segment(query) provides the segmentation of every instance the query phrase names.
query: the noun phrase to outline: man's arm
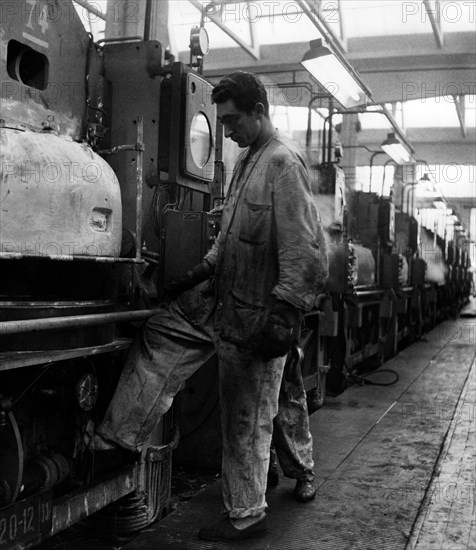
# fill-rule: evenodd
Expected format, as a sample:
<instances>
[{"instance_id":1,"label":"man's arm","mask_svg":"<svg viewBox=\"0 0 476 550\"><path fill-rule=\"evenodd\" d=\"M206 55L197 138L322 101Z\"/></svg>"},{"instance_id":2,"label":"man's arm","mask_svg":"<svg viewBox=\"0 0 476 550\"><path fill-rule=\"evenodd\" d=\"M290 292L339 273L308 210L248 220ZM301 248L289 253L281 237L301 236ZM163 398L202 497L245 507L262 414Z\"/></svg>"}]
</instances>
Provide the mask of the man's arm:
<instances>
[{"instance_id":1,"label":"man's arm","mask_svg":"<svg viewBox=\"0 0 476 550\"><path fill-rule=\"evenodd\" d=\"M265 360L285 355L299 338L304 313L313 307L317 295L324 285L327 274L327 259L325 253L325 243L319 217L311 195L307 172L303 165L291 161L276 171L273 188L273 202L278 252L279 274L278 282L272 292L276 299L265 327L265 336L260 349Z\"/></svg>"},{"instance_id":2,"label":"man's arm","mask_svg":"<svg viewBox=\"0 0 476 550\"><path fill-rule=\"evenodd\" d=\"M272 292L276 298L304 311L308 311L313 307L317 295L323 288L327 275L327 262L324 238L319 216L311 194L307 171L303 165L297 162L287 162L281 170L276 170L276 176L273 187L273 196L279 264L279 275L278 282Z\"/></svg>"}]
</instances>

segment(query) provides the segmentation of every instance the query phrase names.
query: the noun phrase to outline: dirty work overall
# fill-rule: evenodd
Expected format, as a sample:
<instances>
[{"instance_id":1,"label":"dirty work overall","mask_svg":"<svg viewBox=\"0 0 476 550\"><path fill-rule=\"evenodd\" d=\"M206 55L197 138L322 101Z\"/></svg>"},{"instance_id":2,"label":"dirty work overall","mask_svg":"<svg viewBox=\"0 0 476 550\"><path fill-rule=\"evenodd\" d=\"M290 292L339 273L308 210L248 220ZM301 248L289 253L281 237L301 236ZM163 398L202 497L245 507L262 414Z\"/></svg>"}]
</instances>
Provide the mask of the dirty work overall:
<instances>
[{"instance_id":1,"label":"dirty work overall","mask_svg":"<svg viewBox=\"0 0 476 550\"><path fill-rule=\"evenodd\" d=\"M104 437L132 449L140 447L163 414L167 411L183 381L190 376L216 351L219 362L219 382L223 440L223 498L230 517L237 518L260 515L266 508L265 494L273 421L278 412L279 402L283 446L290 442L281 462L286 475L298 478L297 471L312 476L312 443L309 432L304 390L302 386L292 391L293 403L279 397L285 357L264 361L259 354L260 335L274 300L280 299L306 311L311 308L325 277L322 236L305 169L299 157L275 135L258 152L248 158L243 155L238 163L223 212L221 235L206 259L216 265L214 300L204 294L206 283L182 295L147 322L132 348L113 400L98 431Z\"/></svg>"}]
</instances>

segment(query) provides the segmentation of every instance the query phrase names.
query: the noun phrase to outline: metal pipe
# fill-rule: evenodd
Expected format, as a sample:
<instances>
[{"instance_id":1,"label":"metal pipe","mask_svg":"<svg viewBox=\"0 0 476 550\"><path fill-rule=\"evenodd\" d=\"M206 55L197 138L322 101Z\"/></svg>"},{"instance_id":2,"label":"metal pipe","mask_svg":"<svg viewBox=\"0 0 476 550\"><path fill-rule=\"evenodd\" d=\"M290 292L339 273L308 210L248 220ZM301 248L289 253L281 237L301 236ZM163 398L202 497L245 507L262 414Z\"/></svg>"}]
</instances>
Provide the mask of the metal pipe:
<instances>
[{"instance_id":1,"label":"metal pipe","mask_svg":"<svg viewBox=\"0 0 476 550\"><path fill-rule=\"evenodd\" d=\"M128 42L134 42L138 41L140 42L143 40L141 36L136 35L134 36L117 37L111 38L106 38L98 40L96 43L97 46L101 46L110 44Z\"/></svg>"},{"instance_id":2,"label":"metal pipe","mask_svg":"<svg viewBox=\"0 0 476 550\"><path fill-rule=\"evenodd\" d=\"M313 104L317 99L327 98L331 97L327 94L318 94L313 96L312 96L308 104L308 117L306 135L306 147L310 147L312 139L312 114Z\"/></svg>"},{"instance_id":3,"label":"metal pipe","mask_svg":"<svg viewBox=\"0 0 476 550\"><path fill-rule=\"evenodd\" d=\"M411 187L407 193L406 208L406 210L407 214L411 216L412 216L412 212L410 212L410 191L412 191L412 195L413 193L414 184L412 182Z\"/></svg>"},{"instance_id":4,"label":"metal pipe","mask_svg":"<svg viewBox=\"0 0 476 550\"><path fill-rule=\"evenodd\" d=\"M372 190L372 177L373 161L375 157L376 156L380 154L385 154L385 152L383 151L374 151L372 155L371 155L369 167L370 167L369 187L369 192L373 191ZM385 167L384 170L385 172Z\"/></svg>"},{"instance_id":5,"label":"metal pipe","mask_svg":"<svg viewBox=\"0 0 476 550\"><path fill-rule=\"evenodd\" d=\"M381 192L381 196L383 196L384 192L384 188L386 176L386 169L387 165L393 162L394 164L396 164L395 161L392 160L394 159L390 159L384 164L383 169L383 175ZM392 194L392 187L390 190L390 197Z\"/></svg>"},{"instance_id":6,"label":"metal pipe","mask_svg":"<svg viewBox=\"0 0 476 550\"><path fill-rule=\"evenodd\" d=\"M345 53L344 47L339 40L335 35L332 28L317 14L315 14L311 8L305 0L296 0L296 2L304 13L322 36L326 40L334 46L335 46L338 51L343 54Z\"/></svg>"},{"instance_id":7,"label":"metal pipe","mask_svg":"<svg viewBox=\"0 0 476 550\"><path fill-rule=\"evenodd\" d=\"M59 261L86 261L100 263L136 263L135 258L131 258L111 256L74 255L72 254L44 254L38 253L38 254L26 252L10 252L6 251L4 252L0 252L0 259L16 260L24 258L31 259L44 259Z\"/></svg>"},{"instance_id":8,"label":"metal pipe","mask_svg":"<svg viewBox=\"0 0 476 550\"><path fill-rule=\"evenodd\" d=\"M465 117L465 96L463 95L461 96L453 95L453 99L457 113L460 125L462 135L465 139L467 136L467 131Z\"/></svg>"},{"instance_id":9,"label":"metal pipe","mask_svg":"<svg viewBox=\"0 0 476 550\"><path fill-rule=\"evenodd\" d=\"M136 253L135 257L137 261L141 261L142 235L142 218L143 170L143 116L140 114L137 118L137 142L140 146L138 149L136 167Z\"/></svg>"},{"instance_id":10,"label":"metal pipe","mask_svg":"<svg viewBox=\"0 0 476 550\"><path fill-rule=\"evenodd\" d=\"M147 319L159 311L154 309L148 310L140 310L95 314L66 316L50 318L32 319L8 321L0 322L0 336L15 334L23 334L51 330L61 330L74 329L83 327L96 326L111 323L130 321L139 321Z\"/></svg>"},{"instance_id":11,"label":"metal pipe","mask_svg":"<svg viewBox=\"0 0 476 550\"><path fill-rule=\"evenodd\" d=\"M139 469L139 465L135 464L122 467L91 485L77 489L58 498L53 501L52 512L52 526L49 535L54 535L62 531L73 524L113 502L137 489L139 477L138 473Z\"/></svg>"},{"instance_id":12,"label":"metal pipe","mask_svg":"<svg viewBox=\"0 0 476 550\"><path fill-rule=\"evenodd\" d=\"M403 186L402 192L401 205L401 211L404 212L403 208L405 200L405 192L409 186L415 187L416 183L410 182ZM409 193L408 191L406 198L406 213L411 216L412 215L409 211Z\"/></svg>"},{"instance_id":13,"label":"metal pipe","mask_svg":"<svg viewBox=\"0 0 476 550\"><path fill-rule=\"evenodd\" d=\"M148 41L150 40L151 28L151 24L152 4L152 0L146 0L145 16L144 25L144 41Z\"/></svg>"},{"instance_id":14,"label":"metal pipe","mask_svg":"<svg viewBox=\"0 0 476 550\"><path fill-rule=\"evenodd\" d=\"M326 162L327 142L327 131L328 117L326 117L325 116L323 125L322 154L322 162L324 163Z\"/></svg>"},{"instance_id":15,"label":"metal pipe","mask_svg":"<svg viewBox=\"0 0 476 550\"><path fill-rule=\"evenodd\" d=\"M332 149L333 143L332 145L333 131L332 133L333 127L332 121L333 113L333 108L334 110L333 102L331 99L329 102L329 132L328 141L329 139L328 146L328 163L332 163Z\"/></svg>"},{"instance_id":16,"label":"metal pipe","mask_svg":"<svg viewBox=\"0 0 476 550\"><path fill-rule=\"evenodd\" d=\"M105 15L97 6L89 4L88 0L74 0L74 2L85 8L88 12L92 13L98 17L104 20L107 19Z\"/></svg>"},{"instance_id":17,"label":"metal pipe","mask_svg":"<svg viewBox=\"0 0 476 550\"><path fill-rule=\"evenodd\" d=\"M356 287L356 293L358 297L366 297L374 295L379 295L384 293L384 290L379 289L371 290L359 290L359 287Z\"/></svg>"},{"instance_id":18,"label":"metal pipe","mask_svg":"<svg viewBox=\"0 0 476 550\"><path fill-rule=\"evenodd\" d=\"M135 143L137 144L127 144L123 145L115 146L110 149L100 150L98 152L99 155L109 155L116 154L120 152L129 151L139 151L140 149L139 144Z\"/></svg>"},{"instance_id":19,"label":"metal pipe","mask_svg":"<svg viewBox=\"0 0 476 550\"><path fill-rule=\"evenodd\" d=\"M312 102L313 101L310 101L308 107L308 117L307 121L306 138L305 143L307 148L311 147L312 137L312 105L311 107Z\"/></svg>"},{"instance_id":20,"label":"metal pipe","mask_svg":"<svg viewBox=\"0 0 476 550\"><path fill-rule=\"evenodd\" d=\"M433 32L438 48L443 48L444 42L443 34L439 23L441 12L440 14L439 2L435 2L435 6L438 11L437 15L433 12L432 7L429 0L422 0L425 7L428 17L430 21Z\"/></svg>"}]
</instances>

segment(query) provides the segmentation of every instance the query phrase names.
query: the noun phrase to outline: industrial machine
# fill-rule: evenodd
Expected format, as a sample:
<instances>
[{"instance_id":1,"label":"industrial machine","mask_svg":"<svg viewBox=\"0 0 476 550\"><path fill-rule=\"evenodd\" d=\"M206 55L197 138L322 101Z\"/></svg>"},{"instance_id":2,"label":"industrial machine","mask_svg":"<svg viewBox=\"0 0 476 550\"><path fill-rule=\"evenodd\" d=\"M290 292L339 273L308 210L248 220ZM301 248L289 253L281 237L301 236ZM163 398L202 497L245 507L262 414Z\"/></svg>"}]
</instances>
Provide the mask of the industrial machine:
<instances>
[{"instance_id":1,"label":"industrial machine","mask_svg":"<svg viewBox=\"0 0 476 550\"><path fill-rule=\"evenodd\" d=\"M144 528L167 512L170 499L171 455L186 461L188 444L204 464L216 459L219 442L216 427L216 362L212 359L189 380L182 391L181 404L164 417L139 457L126 458L108 472L100 472L88 444L109 403L138 325L154 313L164 280L191 267L201 258L219 231L219 218L209 212L223 197L222 135L211 100L211 84L200 75L202 50L193 47L190 66L172 60L160 42L130 38L93 41L76 14L72 1L0 0L1 25L0 58L0 431L0 549L27 549L85 518L120 535ZM439 243L447 269L442 285L426 278L424 258L419 257L416 221L396 211L391 201L372 194L347 193L341 168L329 166L322 197L332 195L330 205L340 229L329 238L330 275L327 289L305 321L300 342L305 354L301 365L311 412L323 405L326 391L336 394L353 381L349 374L367 359L394 355L402 345L445 317L455 301L462 306L470 289L462 283L469 260L456 236L452 243ZM177 449L180 425L184 437ZM200 28L192 35L200 40Z\"/></svg>"},{"instance_id":2,"label":"industrial machine","mask_svg":"<svg viewBox=\"0 0 476 550\"><path fill-rule=\"evenodd\" d=\"M218 220L208 214L212 199L220 199L221 187L215 170L216 116L210 97L211 85L192 67L170 60L160 43L136 38L95 43L83 26L71 1L51 2L22 0L15 3L0 1L1 20L0 219L0 548L28 548L90 515L97 526L125 535L147 526L166 512L170 501L171 455L178 442L178 424L173 411L164 417L140 456L128 458L108 472L101 472L88 445L112 395L137 326L154 313L163 278L179 273L197 261L212 243L218 229Z\"/></svg>"},{"instance_id":3,"label":"industrial machine","mask_svg":"<svg viewBox=\"0 0 476 550\"><path fill-rule=\"evenodd\" d=\"M469 300L469 261L464 239L456 231L457 245L454 239L446 240L407 213L397 209L391 197L383 197L374 193L345 189L345 176L337 163L325 162L317 168L320 174L320 192L335 198L345 196L344 215L339 217L336 209L334 221L326 227L329 265L328 292L327 306L322 313L321 335L326 327L332 327L325 344L330 358L326 384L327 393L340 394L349 384L371 382L362 376L373 370L450 315L455 315ZM323 202L321 194L317 200Z\"/></svg>"}]
</instances>

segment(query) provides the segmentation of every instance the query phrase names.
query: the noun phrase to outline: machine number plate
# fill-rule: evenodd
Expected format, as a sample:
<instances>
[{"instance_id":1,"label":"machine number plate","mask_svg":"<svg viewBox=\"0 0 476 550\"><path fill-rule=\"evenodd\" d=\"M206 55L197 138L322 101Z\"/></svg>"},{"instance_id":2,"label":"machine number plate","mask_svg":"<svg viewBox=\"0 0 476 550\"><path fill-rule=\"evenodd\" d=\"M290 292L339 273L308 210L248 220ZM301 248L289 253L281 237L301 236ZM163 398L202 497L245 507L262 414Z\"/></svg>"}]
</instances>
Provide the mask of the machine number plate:
<instances>
[{"instance_id":1,"label":"machine number plate","mask_svg":"<svg viewBox=\"0 0 476 550\"><path fill-rule=\"evenodd\" d=\"M52 524L52 507L51 492L46 492L15 503L7 507L0 510L0 550L12 550L33 538L37 537L41 534L50 532Z\"/></svg>"}]
</instances>

